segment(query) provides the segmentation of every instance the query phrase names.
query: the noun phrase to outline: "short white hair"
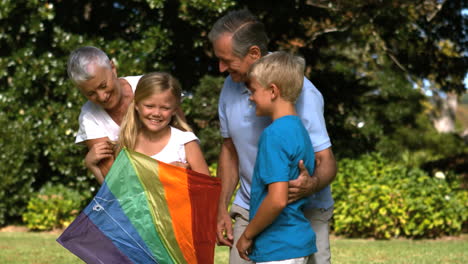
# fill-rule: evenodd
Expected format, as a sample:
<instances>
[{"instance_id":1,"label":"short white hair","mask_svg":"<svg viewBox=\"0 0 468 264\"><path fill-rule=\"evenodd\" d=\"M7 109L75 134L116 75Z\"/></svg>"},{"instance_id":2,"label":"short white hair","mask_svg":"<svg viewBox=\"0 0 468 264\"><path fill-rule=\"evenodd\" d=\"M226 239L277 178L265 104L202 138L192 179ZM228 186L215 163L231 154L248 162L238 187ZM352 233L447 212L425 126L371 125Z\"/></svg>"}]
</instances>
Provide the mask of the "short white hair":
<instances>
[{"instance_id":1,"label":"short white hair","mask_svg":"<svg viewBox=\"0 0 468 264\"><path fill-rule=\"evenodd\" d=\"M67 65L67 72L70 79L76 84L90 79L94 77L94 73L90 72L89 65L94 64L98 66L105 67L111 69L111 63L108 56L101 50L95 47L89 46L84 46L86 47L81 47L75 50L70 54Z\"/></svg>"}]
</instances>

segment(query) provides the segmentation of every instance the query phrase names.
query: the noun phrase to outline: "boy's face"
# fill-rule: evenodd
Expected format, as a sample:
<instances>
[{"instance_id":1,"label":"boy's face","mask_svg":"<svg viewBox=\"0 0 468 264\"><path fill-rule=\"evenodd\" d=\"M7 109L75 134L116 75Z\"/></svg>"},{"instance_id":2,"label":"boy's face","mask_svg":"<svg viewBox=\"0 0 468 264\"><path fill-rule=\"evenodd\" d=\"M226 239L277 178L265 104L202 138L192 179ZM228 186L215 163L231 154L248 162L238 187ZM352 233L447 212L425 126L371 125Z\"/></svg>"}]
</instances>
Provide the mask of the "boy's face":
<instances>
[{"instance_id":1,"label":"boy's face","mask_svg":"<svg viewBox=\"0 0 468 264\"><path fill-rule=\"evenodd\" d=\"M272 102L271 97L272 93L271 89L268 88L261 85L256 79L257 78L250 78L247 83L247 86L251 93L249 100L253 101L256 105L256 115L259 116L267 116L271 115L271 108Z\"/></svg>"}]
</instances>

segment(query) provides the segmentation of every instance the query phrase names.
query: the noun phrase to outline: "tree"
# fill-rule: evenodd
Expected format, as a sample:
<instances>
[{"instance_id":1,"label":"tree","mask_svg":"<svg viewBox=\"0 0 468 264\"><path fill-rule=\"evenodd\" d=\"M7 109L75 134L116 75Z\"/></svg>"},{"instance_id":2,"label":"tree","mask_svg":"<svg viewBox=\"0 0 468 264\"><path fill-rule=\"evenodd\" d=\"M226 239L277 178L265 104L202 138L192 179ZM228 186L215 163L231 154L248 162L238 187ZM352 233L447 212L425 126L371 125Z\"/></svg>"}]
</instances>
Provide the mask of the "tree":
<instances>
[{"instance_id":1,"label":"tree","mask_svg":"<svg viewBox=\"0 0 468 264\"><path fill-rule=\"evenodd\" d=\"M463 79L466 73L466 18L460 11L466 8L466 1L446 0L405 1L351 0L327 1L300 0L296 1L170 0L86 1L5 0L0 7L0 112L0 144L4 154L0 156L2 164L6 164L1 173L0 201L13 200L16 210L11 210L13 203L0 203L0 225L17 218L28 199L28 193L38 189L47 182L62 183L86 193L97 184L81 164L86 148L73 145L79 111L84 99L67 79L65 68L68 54L78 46L91 45L100 47L117 63L119 75L136 75L153 71L169 71L181 81L183 89L195 96L183 99L187 116L200 138L209 163L216 162L216 149L220 144L217 129L216 105L221 79L216 60L206 36L215 20L228 10L248 8L264 21L270 37L270 50L285 49L305 56L308 66L306 74L324 95L327 126L338 157L353 156L376 150L398 158L393 154L427 148L413 141L404 143L398 136L424 131L420 115L429 109L423 83L428 81L432 90L447 93L459 94L465 90Z\"/></svg>"}]
</instances>

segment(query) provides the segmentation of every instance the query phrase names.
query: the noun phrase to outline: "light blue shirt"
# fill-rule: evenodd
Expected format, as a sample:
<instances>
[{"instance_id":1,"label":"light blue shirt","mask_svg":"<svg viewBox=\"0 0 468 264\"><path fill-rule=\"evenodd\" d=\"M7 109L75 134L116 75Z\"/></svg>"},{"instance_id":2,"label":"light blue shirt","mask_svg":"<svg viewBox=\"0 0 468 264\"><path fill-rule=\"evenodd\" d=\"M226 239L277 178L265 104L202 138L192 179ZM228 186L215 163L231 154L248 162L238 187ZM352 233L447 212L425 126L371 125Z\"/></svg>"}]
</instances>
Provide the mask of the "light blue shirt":
<instances>
[{"instance_id":1,"label":"light blue shirt","mask_svg":"<svg viewBox=\"0 0 468 264\"><path fill-rule=\"evenodd\" d=\"M298 177L299 173L298 162L302 159L309 172L313 173L315 164L313 148L307 131L298 116L289 115L277 119L265 129L260 138L251 189L250 213L249 220L253 219L268 193L268 185L277 182L287 182ZM252 251L249 257L255 262L277 261L308 256L316 252L315 235L309 221L302 211L308 200L304 198L287 205L273 222L255 237Z\"/></svg>"},{"instance_id":2,"label":"light blue shirt","mask_svg":"<svg viewBox=\"0 0 468 264\"><path fill-rule=\"evenodd\" d=\"M220 120L221 132L222 137L227 138L231 138L234 144L238 155L239 163L239 167L240 187L235 198L234 203L248 210L250 201L250 192L252 176L256 159L259 138L264 128L271 124L271 119L268 117L258 117L255 113L255 104L249 100L250 93L244 83L234 83L229 75L225 81L220 96L218 110ZM308 79L304 77L304 84L300 95L296 103L296 110L304 126L307 130L313 145L314 151L317 152L331 147L331 143L326 128L323 112L324 101L322 95ZM308 200L307 208L320 208L329 209L334 203L331 194L330 185L321 190L321 191L310 196Z\"/></svg>"}]
</instances>

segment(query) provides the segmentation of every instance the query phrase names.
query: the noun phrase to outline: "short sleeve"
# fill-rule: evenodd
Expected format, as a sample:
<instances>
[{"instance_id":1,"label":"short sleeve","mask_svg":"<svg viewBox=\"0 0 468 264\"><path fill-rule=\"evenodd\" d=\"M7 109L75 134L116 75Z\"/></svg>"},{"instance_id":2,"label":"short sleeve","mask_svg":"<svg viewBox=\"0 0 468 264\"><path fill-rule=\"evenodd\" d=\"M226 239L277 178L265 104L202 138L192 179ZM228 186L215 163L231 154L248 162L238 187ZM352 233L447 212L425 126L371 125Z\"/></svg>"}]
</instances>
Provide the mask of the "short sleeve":
<instances>
[{"instance_id":1,"label":"short sleeve","mask_svg":"<svg viewBox=\"0 0 468 264\"><path fill-rule=\"evenodd\" d=\"M271 133L263 133L260 140L256 166L257 166L258 175L264 184L268 184L276 182L282 182L289 181L290 161L290 156L285 146L285 140L278 135Z\"/></svg>"},{"instance_id":2,"label":"short sleeve","mask_svg":"<svg viewBox=\"0 0 468 264\"><path fill-rule=\"evenodd\" d=\"M223 85L223 88L220 95L218 106L218 113L220 124L220 132L222 137L225 138L230 138L230 134L229 134L227 121L226 114L226 80Z\"/></svg>"},{"instance_id":3,"label":"short sleeve","mask_svg":"<svg viewBox=\"0 0 468 264\"><path fill-rule=\"evenodd\" d=\"M76 144L81 143L87 140L92 139L107 137L107 135L102 129L94 118L88 114L84 113L81 113L79 119L79 128L75 141Z\"/></svg>"},{"instance_id":4,"label":"short sleeve","mask_svg":"<svg viewBox=\"0 0 468 264\"><path fill-rule=\"evenodd\" d=\"M81 143L87 140L107 137L111 140L117 140L119 127L115 124L116 127L106 126L103 118L98 109L88 101L82 108L79 118L79 129L75 141L76 144Z\"/></svg>"},{"instance_id":5,"label":"short sleeve","mask_svg":"<svg viewBox=\"0 0 468 264\"><path fill-rule=\"evenodd\" d=\"M201 143L200 142L198 138L193 132L190 132L186 131L188 132L183 132L182 135L181 139L181 144L184 145L192 141L197 141L197 143Z\"/></svg>"},{"instance_id":6,"label":"short sleeve","mask_svg":"<svg viewBox=\"0 0 468 264\"><path fill-rule=\"evenodd\" d=\"M296 103L296 110L304 126L308 132L315 152L318 152L331 147L331 142L326 127L324 116L324 103L322 95L308 79L304 77L304 84L303 89Z\"/></svg>"}]
</instances>

